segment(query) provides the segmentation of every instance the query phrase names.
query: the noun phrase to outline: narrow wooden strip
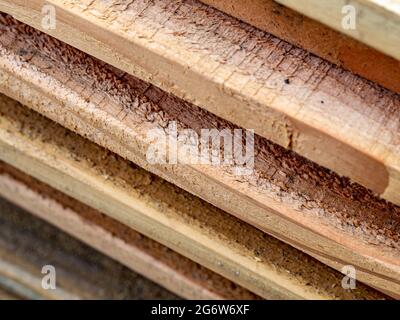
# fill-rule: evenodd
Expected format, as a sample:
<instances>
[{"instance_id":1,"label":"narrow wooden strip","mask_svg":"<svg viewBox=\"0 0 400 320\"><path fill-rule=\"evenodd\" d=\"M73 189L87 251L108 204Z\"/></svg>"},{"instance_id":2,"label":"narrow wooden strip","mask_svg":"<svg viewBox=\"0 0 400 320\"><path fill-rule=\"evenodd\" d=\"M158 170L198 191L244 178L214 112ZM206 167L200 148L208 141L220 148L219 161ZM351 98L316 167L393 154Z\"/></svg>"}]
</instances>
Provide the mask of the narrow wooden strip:
<instances>
[{"instance_id":1,"label":"narrow wooden strip","mask_svg":"<svg viewBox=\"0 0 400 320\"><path fill-rule=\"evenodd\" d=\"M248 291L201 266L140 234L120 223L42 183L3 163L0 163L0 195L35 215L45 220L94 248L118 261L134 271L148 278L180 296L189 299L221 299L240 300L257 299L258 297Z\"/></svg>"},{"instance_id":2,"label":"narrow wooden strip","mask_svg":"<svg viewBox=\"0 0 400 320\"><path fill-rule=\"evenodd\" d=\"M343 0L308 0L305 2L293 0L275 0L278 2L302 13L358 40L395 58L400 61L400 4L399 0L353 0L349 1ZM343 11L343 7L352 5L356 12L356 22L355 29L344 28L342 22L346 15L349 15L350 11Z\"/></svg>"},{"instance_id":3,"label":"narrow wooden strip","mask_svg":"<svg viewBox=\"0 0 400 320\"><path fill-rule=\"evenodd\" d=\"M42 220L35 217L4 199L0 199L0 283L19 298L26 299L131 299L178 299L178 297L113 260L103 255ZM42 278L48 274L42 274L42 267L52 265L55 269L55 283L56 289L45 290L42 286Z\"/></svg>"},{"instance_id":4,"label":"narrow wooden strip","mask_svg":"<svg viewBox=\"0 0 400 320\"><path fill-rule=\"evenodd\" d=\"M357 182L395 203L400 204L400 100L399 96L339 68L285 42L193 0L135 0L124 4L119 1L100 0L96 1L60 0L9 1L1 0L0 10L11 13L19 19L127 72L152 83L223 118L244 128L254 129L256 133L292 150L317 163ZM57 14L57 27L53 30L43 30L41 10L44 3L55 6Z\"/></svg>"},{"instance_id":5,"label":"narrow wooden strip","mask_svg":"<svg viewBox=\"0 0 400 320\"><path fill-rule=\"evenodd\" d=\"M272 0L249 0L245 1L227 0L201 0L202 2L212 6L230 15L250 24L279 38L304 49L343 68L381 85L398 93L400 92L400 62L364 44L311 19L302 15L295 11L279 4Z\"/></svg>"},{"instance_id":6,"label":"narrow wooden strip","mask_svg":"<svg viewBox=\"0 0 400 320\"><path fill-rule=\"evenodd\" d=\"M383 297L359 283L356 290L348 291L341 287L342 275L325 266L314 259L277 240L149 173L69 131L8 99L2 97L0 107L0 157L14 166L121 222L237 283L266 298L285 299L289 298L318 299L342 298L343 299L378 298Z\"/></svg>"},{"instance_id":7,"label":"narrow wooden strip","mask_svg":"<svg viewBox=\"0 0 400 320\"><path fill-rule=\"evenodd\" d=\"M178 165L148 162L147 153L155 143L149 132L160 131L169 139L173 139L175 132L168 132L171 122L181 129L190 129L200 136L202 128L234 130L235 126L197 107L168 94L153 86L145 83L27 26L12 23L8 20L11 25L11 35L7 32L3 34L3 43L8 44L0 57L0 90L59 123L126 158L249 223L341 270L341 266L349 264L356 266L359 271L359 278L385 291L400 292L400 269L399 248L400 208L377 198L369 191L342 178L258 136L254 136L255 166L253 174L242 176L235 174L235 163L221 166L194 164L183 154ZM178 152L187 146L184 141L176 146ZM210 145L207 153L221 151ZM69 77L65 77L65 70L70 70Z\"/></svg>"}]
</instances>

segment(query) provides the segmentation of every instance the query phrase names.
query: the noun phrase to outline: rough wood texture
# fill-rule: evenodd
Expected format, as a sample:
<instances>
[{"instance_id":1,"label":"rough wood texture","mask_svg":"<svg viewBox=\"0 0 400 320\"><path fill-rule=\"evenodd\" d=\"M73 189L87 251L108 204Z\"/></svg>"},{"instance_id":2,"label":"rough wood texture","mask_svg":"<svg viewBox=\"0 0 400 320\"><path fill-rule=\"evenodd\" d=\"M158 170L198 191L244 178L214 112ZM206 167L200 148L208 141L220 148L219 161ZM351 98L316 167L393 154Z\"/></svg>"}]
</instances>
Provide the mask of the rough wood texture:
<instances>
[{"instance_id":1,"label":"rough wood texture","mask_svg":"<svg viewBox=\"0 0 400 320\"><path fill-rule=\"evenodd\" d=\"M305 1L289 0L275 0L278 2L302 13L356 39L393 57L400 61L400 0L394 0L309 0ZM341 9L346 5L353 5L357 12L357 22L355 30L347 30L342 27L342 20L344 16Z\"/></svg>"},{"instance_id":2,"label":"rough wood texture","mask_svg":"<svg viewBox=\"0 0 400 320\"><path fill-rule=\"evenodd\" d=\"M279 38L304 49L347 70L351 71L367 79L375 82L400 94L400 62L397 60L369 47L366 45L309 18L302 15L293 10L279 4L272 0L249 0L245 1L231 0L201 0L202 2L212 6L230 15L257 27L262 30L272 34Z\"/></svg>"},{"instance_id":3,"label":"rough wood texture","mask_svg":"<svg viewBox=\"0 0 400 320\"><path fill-rule=\"evenodd\" d=\"M193 0L137 0L126 3L104 0L92 1L62 0L45 1L54 5L57 13L57 28L46 32L127 72L152 83L168 92L172 93L244 128L255 129L256 133L298 153L315 162L355 181L395 203L400 204L400 100L399 96L318 58L309 53ZM0 9L41 30L41 11L44 0L28 1L0 1Z\"/></svg>"},{"instance_id":4,"label":"rough wood texture","mask_svg":"<svg viewBox=\"0 0 400 320\"><path fill-rule=\"evenodd\" d=\"M118 156L86 140L33 112L3 97L0 106L0 157L6 161L54 187L157 241L267 298L284 299L290 298L317 299L374 299L383 297L358 282L356 290L343 290L341 286L342 275L312 258L222 211L124 160Z\"/></svg>"},{"instance_id":5,"label":"rough wood texture","mask_svg":"<svg viewBox=\"0 0 400 320\"><path fill-rule=\"evenodd\" d=\"M351 264L357 267L359 278L394 295L400 291L400 269L399 248L400 208L377 198L369 191L342 178L262 138L255 136L255 170L250 176L235 176L233 166L175 165L150 164L146 158L146 153L153 140L147 136L150 129L164 130L170 121L175 121L179 129L190 128L198 131L203 128L236 128L232 125L204 110L165 93L158 89L39 32L5 17L8 25L0 40L3 45L0 58L0 90L37 111L177 185L270 234L287 242L339 270L345 264ZM69 70L69 77L65 77L65 70Z\"/></svg>"},{"instance_id":6,"label":"rough wood texture","mask_svg":"<svg viewBox=\"0 0 400 320\"><path fill-rule=\"evenodd\" d=\"M178 297L113 260L103 255L40 219L38 219L7 201L0 198L0 284L21 298L30 299L54 299L58 300L73 299L177 299ZM44 265L51 265L55 267L56 275L56 290L44 290L41 284L44 276L41 271Z\"/></svg>"},{"instance_id":7,"label":"rough wood texture","mask_svg":"<svg viewBox=\"0 0 400 320\"><path fill-rule=\"evenodd\" d=\"M259 297L203 267L138 233L124 225L89 207L5 164L0 162L0 195L35 215L47 221L108 256L113 258L134 271L148 278L172 292L184 298L191 299L221 299L240 300L259 299Z\"/></svg>"}]
</instances>

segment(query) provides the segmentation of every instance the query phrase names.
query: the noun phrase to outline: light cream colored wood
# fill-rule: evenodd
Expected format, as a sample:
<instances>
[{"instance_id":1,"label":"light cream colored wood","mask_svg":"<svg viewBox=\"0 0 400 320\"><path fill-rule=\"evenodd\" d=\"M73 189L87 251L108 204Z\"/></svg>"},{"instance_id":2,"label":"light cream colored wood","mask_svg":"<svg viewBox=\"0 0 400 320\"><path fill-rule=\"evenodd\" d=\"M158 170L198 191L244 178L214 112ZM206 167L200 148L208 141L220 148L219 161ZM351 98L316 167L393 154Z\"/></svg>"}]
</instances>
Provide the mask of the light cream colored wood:
<instances>
[{"instance_id":1,"label":"light cream colored wood","mask_svg":"<svg viewBox=\"0 0 400 320\"><path fill-rule=\"evenodd\" d=\"M218 299L241 300L256 299L257 296L191 261L186 258L139 234L133 230L111 219L107 219L104 215L97 211L79 203L75 200L61 194L57 191L40 183L29 177L23 177L35 186L33 187L9 175L10 167L0 175L0 195L6 199L18 205L33 214L45 220L94 248L118 261L133 270L182 297L188 299ZM34 188L39 184L39 190ZM16 171L11 169L12 174ZM1 170L5 166L0 166Z\"/></svg>"},{"instance_id":2,"label":"light cream colored wood","mask_svg":"<svg viewBox=\"0 0 400 320\"><path fill-rule=\"evenodd\" d=\"M289 0L275 0L278 2L302 13L331 27L354 38L395 58L400 61L400 0L394 0L309 0L305 1ZM351 29L343 28L342 23L343 18L350 12L346 11L342 12L343 7L351 5L356 10L356 29Z\"/></svg>"},{"instance_id":3,"label":"light cream colored wood","mask_svg":"<svg viewBox=\"0 0 400 320\"><path fill-rule=\"evenodd\" d=\"M0 158L40 180L127 225L237 283L267 298L300 298L304 299L357 298L380 298L360 283L354 291L342 290L341 283L343 276L313 259L191 195L129 163L88 141L83 139L33 112L3 98L0 107Z\"/></svg>"},{"instance_id":4,"label":"light cream colored wood","mask_svg":"<svg viewBox=\"0 0 400 320\"><path fill-rule=\"evenodd\" d=\"M152 83L170 92L244 128L254 129L256 133L292 150L309 159L357 182L395 203L400 204L400 127L399 120L400 101L399 97L347 72L271 36L244 25L195 1L157 0L133 1L129 3L101 0L96 1L58 0L44 1L0 0L0 10L13 14L18 19L127 72ZM44 3L54 5L57 15L57 27L53 30L46 30L41 26L42 17L41 10Z\"/></svg>"}]
</instances>

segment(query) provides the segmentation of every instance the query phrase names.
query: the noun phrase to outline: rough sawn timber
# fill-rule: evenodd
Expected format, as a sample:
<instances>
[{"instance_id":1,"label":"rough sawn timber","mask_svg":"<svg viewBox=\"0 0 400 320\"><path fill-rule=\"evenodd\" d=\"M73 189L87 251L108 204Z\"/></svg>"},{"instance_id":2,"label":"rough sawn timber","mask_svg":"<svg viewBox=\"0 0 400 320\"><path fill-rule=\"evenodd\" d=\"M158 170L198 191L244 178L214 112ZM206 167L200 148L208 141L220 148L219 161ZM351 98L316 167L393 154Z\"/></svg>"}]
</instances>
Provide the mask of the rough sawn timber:
<instances>
[{"instance_id":1,"label":"rough sawn timber","mask_svg":"<svg viewBox=\"0 0 400 320\"><path fill-rule=\"evenodd\" d=\"M314 54L343 68L381 85L400 94L400 62L394 58L388 56L352 38L330 28L291 9L277 3L273 0L248 0L244 1L230 0L202 0L200 1L212 6L230 15L250 24L279 38L304 49Z\"/></svg>"},{"instance_id":2,"label":"rough sawn timber","mask_svg":"<svg viewBox=\"0 0 400 320\"><path fill-rule=\"evenodd\" d=\"M95 209L157 241L262 296L271 299L379 299L381 295L358 282L356 290L344 290L341 285L344 276L305 254L220 210L110 152L7 98L1 96L0 111L0 157L17 168Z\"/></svg>"},{"instance_id":3,"label":"rough sawn timber","mask_svg":"<svg viewBox=\"0 0 400 320\"><path fill-rule=\"evenodd\" d=\"M339 174L350 178L396 204L400 204L400 101L399 96L275 37L245 24L210 7L193 0L136 0L127 2L103 0L34 0L30 1L18 0L8 1L0 0L0 10L10 13L22 21L123 70L197 105L243 128L252 129L257 133ZM52 4L56 9L57 24L55 29L43 30L42 25L42 4Z\"/></svg>"}]
</instances>

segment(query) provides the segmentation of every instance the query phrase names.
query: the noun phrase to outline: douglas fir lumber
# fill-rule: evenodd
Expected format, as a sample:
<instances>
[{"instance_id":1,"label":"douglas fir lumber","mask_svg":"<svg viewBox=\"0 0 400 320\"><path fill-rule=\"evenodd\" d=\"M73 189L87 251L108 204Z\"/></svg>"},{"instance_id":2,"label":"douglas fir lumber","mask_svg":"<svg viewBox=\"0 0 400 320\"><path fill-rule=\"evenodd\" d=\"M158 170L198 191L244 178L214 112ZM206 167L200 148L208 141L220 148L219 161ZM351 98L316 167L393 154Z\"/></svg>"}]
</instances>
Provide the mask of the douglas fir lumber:
<instances>
[{"instance_id":1,"label":"douglas fir lumber","mask_svg":"<svg viewBox=\"0 0 400 320\"><path fill-rule=\"evenodd\" d=\"M305 1L291 0L275 0L278 2L308 16L373 47L388 55L400 60L400 0L394 0L309 0ZM350 10L342 9L349 5L353 7L356 13L355 28L343 28L342 21L346 14L351 14Z\"/></svg>"},{"instance_id":2,"label":"douglas fir lumber","mask_svg":"<svg viewBox=\"0 0 400 320\"><path fill-rule=\"evenodd\" d=\"M44 31L102 60L201 107L245 129L254 129L256 133L317 163L357 182L396 204L400 204L400 100L399 96L275 37L245 24L210 7L193 0L137 0L126 3L114 0L83 1L73 0L1 1L0 9L43 31L41 10L44 3L55 6L57 28ZM7 35L11 28L4 19ZM13 39L4 35L9 42Z\"/></svg>"},{"instance_id":3,"label":"douglas fir lumber","mask_svg":"<svg viewBox=\"0 0 400 320\"><path fill-rule=\"evenodd\" d=\"M155 240L256 293L266 298L282 299L377 299L383 296L357 282L356 290L346 290L342 288L343 275L337 272L305 254L193 196L91 142L82 138L51 121L3 96L0 105L0 156L4 161L93 208ZM357 273L357 280L363 277Z\"/></svg>"},{"instance_id":4,"label":"douglas fir lumber","mask_svg":"<svg viewBox=\"0 0 400 320\"><path fill-rule=\"evenodd\" d=\"M113 260L103 255L40 219L35 217L1 198L0 200L0 283L11 292L25 299L55 299L59 300L72 299L177 299L178 297ZM45 266L54 267L55 277L55 289L46 290L42 285L42 280L49 272L41 273Z\"/></svg>"},{"instance_id":5,"label":"douglas fir lumber","mask_svg":"<svg viewBox=\"0 0 400 320\"><path fill-rule=\"evenodd\" d=\"M340 271L344 265L352 265L357 268L358 279L393 295L400 294L400 208L376 197L372 192L337 175L257 135L245 147L254 145L254 168L248 175L237 175L237 169L243 169L240 164L230 161L215 165L194 164L186 149L192 142L193 132L199 137L203 129L218 130L242 130L202 109L166 93L155 87L91 57L80 51L8 17L4 17L7 26L0 37L0 91L68 128L84 136L237 217L315 257ZM179 156L179 164L154 161L148 154L157 142L151 134L155 132L171 142L169 149L173 160ZM222 146L207 142L200 145L207 157L223 154ZM9 138L3 138L4 149L12 148ZM2 155L4 161L14 161L14 155L7 159L7 152ZM241 141L231 146L238 150L243 147ZM181 136L178 141L178 127ZM186 134L190 128L192 135Z\"/></svg>"},{"instance_id":6,"label":"douglas fir lumber","mask_svg":"<svg viewBox=\"0 0 400 320\"><path fill-rule=\"evenodd\" d=\"M249 0L245 1L229 0L200 0L203 2L256 27L292 44L300 47L310 52L343 68L394 91L400 94L400 62L394 58L388 56L364 44L311 19L302 15L291 9L281 5L272 0ZM298 1L303 6L305 1Z\"/></svg>"},{"instance_id":7,"label":"douglas fir lumber","mask_svg":"<svg viewBox=\"0 0 400 320\"><path fill-rule=\"evenodd\" d=\"M257 296L235 284L148 238L143 236L132 229L77 201L4 163L0 162L0 195L35 215L43 219L126 266L183 298L192 299L219 299L240 300L259 299Z\"/></svg>"}]
</instances>

